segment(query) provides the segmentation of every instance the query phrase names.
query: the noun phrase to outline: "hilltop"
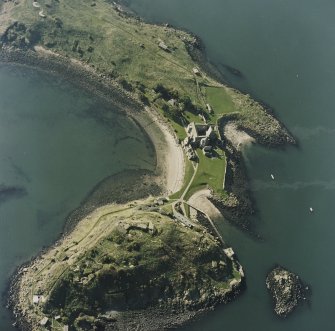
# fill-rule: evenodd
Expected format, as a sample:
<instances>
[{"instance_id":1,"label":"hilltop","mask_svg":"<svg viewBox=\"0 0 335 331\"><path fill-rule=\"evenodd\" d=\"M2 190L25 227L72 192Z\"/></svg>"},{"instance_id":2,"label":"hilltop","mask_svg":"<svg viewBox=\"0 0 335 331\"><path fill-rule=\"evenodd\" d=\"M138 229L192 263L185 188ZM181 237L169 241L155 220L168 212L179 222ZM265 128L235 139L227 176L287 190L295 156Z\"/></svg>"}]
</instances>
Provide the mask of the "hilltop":
<instances>
[{"instance_id":1,"label":"hilltop","mask_svg":"<svg viewBox=\"0 0 335 331\"><path fill-rule=\"evenodd\" d=\"M157 330L168 326L180 324L200 311L210 309L219 303L226 302L237 294L243 278L242 268L231 253L231 249L226 249L221 242L208 232L206 228L197 221L192 221L192 227L185 227L162 210L170 205L167 201L161 209L153 199L135 201L124 205L107 205L96 210L80 222L70 234L57 243L45 253L21 269L18 275L19 281L16 285L19 289L12 298L15 313L19 316L24 316L19 325L25 330L39 330L52 325L54 329L60 329L65 325L71 325L71 330L85 330L134 329ZM48 321L43 325L42 320Z\"/></svg>"}]
</instances>

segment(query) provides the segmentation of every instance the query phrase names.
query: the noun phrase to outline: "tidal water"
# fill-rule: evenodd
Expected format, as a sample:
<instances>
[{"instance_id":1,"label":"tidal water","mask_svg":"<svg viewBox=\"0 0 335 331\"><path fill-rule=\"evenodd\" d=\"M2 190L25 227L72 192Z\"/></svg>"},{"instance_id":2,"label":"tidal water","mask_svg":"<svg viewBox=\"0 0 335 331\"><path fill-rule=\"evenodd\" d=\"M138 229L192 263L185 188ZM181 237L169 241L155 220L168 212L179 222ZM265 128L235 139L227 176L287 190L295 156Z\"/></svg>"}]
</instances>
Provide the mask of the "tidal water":
<instances>
[{"instance_id":1,"label":"tidal water","mask_svg":"<svg viewBox=\"0 0 335 331\"><path fill-rule=\"evenodd\" d=\"M335 330L335 324L335 238L335 100L334 96L335 78L335 2L330 0L279 0L131 0L131 6L138 14L153 22L168 23L190 30L200 36L206 45L209 60L216 64L225 74L227 81L234 86L269 104L299 142L299 148L288 148L283 151L268 150L255 145L244 152L250 180L250 185L257 204L258 214L254 221L264 241L259 243L222 220L220 225L224 239L232 245L237 253L247 275L247 291L236 300L228 305L219 308L182 330L192 331L247 330L270 331L275 330L296 331ZM277 319L272 310L272 303L265 287L265 275L276 262L299 274L312 288L311 303L303 305L291 316L284 320ZM227 65L243 72L244 78L236 77L226 69ZM308 213L310 205L316 211L312 214ZM276 176L273 182L270 177L271 173Z\"/></svg>"},{"instance_id":2,"label":"tidal water","mask_svg":"<svg viewBox=\"0 0 335 331\"><path fill-rule=\"evenodd\" d=\"M78 207L80 203L97 184L105 178L124 170L133 169L144 169L153 170L155 166L155 157L151 145L144 133L125 116L111 108L107 108L95 97L84 92L58 77L20 66L0 65L0 293L4 291L10 276L16 267L38 253L42 247L49 246L58 238L63 228L66 217L71 211ZM1 304L0 313L0 331L13 330L8 313Z\"/></svg>"}]
</instances>

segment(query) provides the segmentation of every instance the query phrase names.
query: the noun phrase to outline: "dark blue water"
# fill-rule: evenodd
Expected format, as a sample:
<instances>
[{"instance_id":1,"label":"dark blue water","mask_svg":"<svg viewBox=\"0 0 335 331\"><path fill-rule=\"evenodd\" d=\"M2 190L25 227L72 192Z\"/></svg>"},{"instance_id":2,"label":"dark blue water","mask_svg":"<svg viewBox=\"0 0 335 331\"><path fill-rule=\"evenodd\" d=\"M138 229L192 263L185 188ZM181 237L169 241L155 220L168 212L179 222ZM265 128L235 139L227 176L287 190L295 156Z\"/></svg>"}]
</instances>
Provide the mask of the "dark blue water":
<instances>
[{"instance_id":1,"label":"dark blue water","mask_svg":"<svg viewBox=\"0 0 335 331\"><path fill-rule=\"evenodd\" d=\"M0 64L0 187L13 187L18 189L0 195L0 292L3 292L10 276L17 266L39 252L43 246L48 246L54 242L62 230L66 216L77 207L98 182L111 175L127 169L155 169L155 160L154 153L143 132L123 115L102 105L100 101L56 77L22 67L5 66ZM12 330L8 312L0 305L0 331ZM100 121L101 117L109 118L107 122Z\"/></svg>"},{"instance_id":2,"label":"dark blue water","mask_svg":"<svg viewBox=\"0 0 335 331\"><path fill-rule=\"evenodd\" d=\"M255 330L263 331L276 330L294 331L335 330L335 306L333 298L335 291L335 220L335 101L334 97L335 75L335 2L328 0L312 1L278 0L131 0L132 8L146 18L156 22L169 23L192 31L202 38L207 48L209 59L225 72L228 82L273 106L277 115L295 135L300 143L299 148L289 148L285 151L272 151L257 147L249 148L245 153L252 189L259 211L255 221L265 241L257 242L225 223L220 223L224 238L234 247L247 273L247 291L233 303L217 309L184 329L189 330L232 330L236 331ZM265 274L275 263L279 263L297 273L313 287L312 302L300 308L286 320L281 320L274 315L270 298L265 287ZM221 64L237 68L244 74L243 80L231 74ZM310 205L316 210L314 214L309 213ZM272 172L275 176L275 182L269 177Z\"/></svg>"}]
</instances>

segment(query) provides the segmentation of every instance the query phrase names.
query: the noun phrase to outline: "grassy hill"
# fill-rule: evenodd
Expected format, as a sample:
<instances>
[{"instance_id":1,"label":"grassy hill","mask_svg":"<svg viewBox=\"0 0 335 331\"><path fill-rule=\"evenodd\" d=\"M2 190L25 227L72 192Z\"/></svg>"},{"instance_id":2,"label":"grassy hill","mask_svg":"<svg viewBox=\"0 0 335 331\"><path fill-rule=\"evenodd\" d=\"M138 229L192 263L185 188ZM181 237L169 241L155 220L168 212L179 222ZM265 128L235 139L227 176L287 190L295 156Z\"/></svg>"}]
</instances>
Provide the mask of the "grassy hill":
<instances>
[{"instance_id":1,"label":"grassy hill","mask_svg":"<svg viewBox=\"0 0 335 331\"><path fill-rule=\"evenodd\" d=\"M117 326L128 311L135 311L155 307L178 313L208 308L225 301L228 297L241 282L240 267L238 263L226 255L220 242L216 239L199 223L194 223L194 229L181 226L173 219L156 211L151 211L155 203L151 200L134 202L126 205L109 205L95 211L78 224L74 231L46 253L37 258L25 271L20 282L20 292L16 304L24 311L29 311L29 324L32 330L39 330L38 323L46 316L56 329L68 324L73 326L72 330L92 330L100 325L107 324ZM43 297L40 302L32 304L33 295ZM110 310L119 312L113 318L108 318Z\"/></svg>"}]
</instances>

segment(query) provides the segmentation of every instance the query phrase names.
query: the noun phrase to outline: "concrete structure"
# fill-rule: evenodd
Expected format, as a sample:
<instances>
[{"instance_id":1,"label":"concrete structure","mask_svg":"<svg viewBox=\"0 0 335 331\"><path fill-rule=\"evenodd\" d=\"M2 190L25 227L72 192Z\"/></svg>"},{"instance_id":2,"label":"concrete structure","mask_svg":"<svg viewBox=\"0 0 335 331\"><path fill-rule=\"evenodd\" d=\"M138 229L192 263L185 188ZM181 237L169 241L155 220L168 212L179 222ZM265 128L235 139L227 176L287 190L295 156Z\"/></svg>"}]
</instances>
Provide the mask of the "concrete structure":
<instances>
[{"instance_id":1,"label":"concrete structure","mask_svg":"<svg viewBox=\"0 0 335 331\"><path fill-rule=\"evenodd\" d=\"M207 103L206 106L207 111L211 114L213 114L214 113L212 107L211 108L210 104Z\"/></svg>"},{"instance_id":2,"label":"concrete structure","mask_svg":"<svg viewBox=\"0 0 335 331\"><path fill-rule=\"evenodd\" d=\"M194 74L200 76L201 74L198 68L196 67L195 66L192 70Z\"/></svg>"},{"instance_id":3,"label":"concrete structure","mask_svg":"<svg viewBox=\"0 0 335 331\"><path fill-rule=\"evenodd\" d=\"M162 41L160 40L158 44L159 47L163 50L167 52L170 52L170 50L166 44Z\"/></svg>"},{"instance_id":4,"label":"concrete structure","mask_svg":"<svg viewBox=\"0 0 335 331\"><path fill-rule=\"evenodd\" d=\"M193 228L193 225L188 218L178 212L173 208L173 214L176 220L180 222L187 227L192 228Z\"/></svg>"},{"instance_id":5,"label":"concrete structure","mask_svg":"<svg viewBox=\"0 0 335 331\"><path fill-rule=\"evenodd\" d=\"M40 326L44 327L48 324L49 320L49 318L48 317L44 317L40 322L40 324L39 322Z\"/></svg>"},{"instance_id":6,"label":"concrete structure","mask_svg":"<svg viewBox=\"0 0 335 331\"><path fill-rule=\"evenodd\" d=\"M213 151L213 147L211 146L205 146L203 149L203 153L207 156L211 156Z\"/></svg>"},{"instance_id":7,"label":"concrete structure","mask_svg":"<svg viewBox=\"0 0 335 331\"><path fill-rule=\"evenodd\" d=\"M176 106L177 104L177 100L173 99L170 99L168 102L168 104L172 106Z\"/></svg>"},{"instance_id":8,"label":"concrete structure","mask_svg":"<svg viewBox=\"0 0 335 331\"><path fill-rule=\"evenodd\" d=\"M45 300L44 296L40 295L33 295L33 304L39 304L41 302L45 302Z\"/></svg>"},{"instance_id":9,"label":"concrete structure","mask_svg":"<svg viewBox=\"0 0 335 331\"><path fill-rule=\"evenodd\" d=\"M39 302L39 296L38 295L34 295L33 298L33 304L38 304Z\"/></svg>"},{"instance_id":10,"label":"concrete structure","mask_svg":"<svg viewBox=\"0 0 335 331\"><path fill-rule=\"evenodd\" d=\"M227 256L229 258L232 260L234 259L235 254L232 248L230 247L225 249L224 248L224 252Z\"/></svg>"},{"instance_id":11,"label":"concrete structure","mask_svg":"<svg viewBox=\"0 0 335 331\"><path fill-rule=\"evenodd\" d=\"M181 144L184 149L187 156L189 160L194 161L198 160L197 159L197 156L195 152L190 143L191 141L190 137L186 137L181 143Z\"/></svg>"}]
</instances>

